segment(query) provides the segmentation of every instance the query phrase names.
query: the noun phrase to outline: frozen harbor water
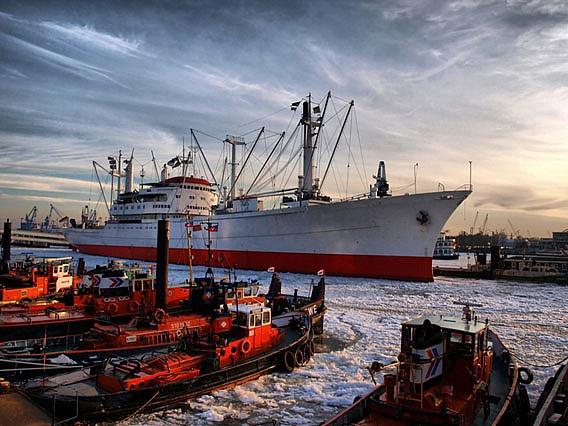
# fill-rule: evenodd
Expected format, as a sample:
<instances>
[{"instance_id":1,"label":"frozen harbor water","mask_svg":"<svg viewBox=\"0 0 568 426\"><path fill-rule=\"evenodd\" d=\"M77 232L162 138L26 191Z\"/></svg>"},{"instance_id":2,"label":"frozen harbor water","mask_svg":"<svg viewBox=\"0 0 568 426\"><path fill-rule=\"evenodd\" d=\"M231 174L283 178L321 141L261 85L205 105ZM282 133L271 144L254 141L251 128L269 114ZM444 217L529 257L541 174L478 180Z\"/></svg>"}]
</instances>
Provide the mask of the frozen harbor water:
<instances>
[{"instance_id":1,"label":"frozen harbor water","mask_svg":"<svg viewBox=\"0 0 568 426\"><path fill-rule=\"evenodd\" d=\"M326 319L324 340L310 364L289 374L274 374L232 389L215 392L192 401L179 408L134 417L120 424L127 425L197 424L267 424L304 425L318 424L351 403L354 397L371 389L372 383L365 367L375 360L386 363L394 359L399 352L399 331L401 322L425 314L460 315L460 308L452 303L458 300L472 301L484 305L476 311L481 320L487 318L505 344L523 361L538 365L549 365L565 357L568 351L568 314L566 308L568 288L551 284L536 284L448 278L437 278L434 283L416 283L371 279L326 277L329 310ZM297 287L300 294L308 294L311 276L281 273L283 287L288 293ZM535 378L528 390L533 402L555 368L532 368ZM170 282L182 282L187 276L187 266L170 265ZM238 275L241 279L257 278L268 287L270 273L242 271ZM46 256L73 255L76 259L81 255L67 250L33 250L36 254ZM105 258L84 255L88 266L105 263Z\"/></svg>"}]
</instances>

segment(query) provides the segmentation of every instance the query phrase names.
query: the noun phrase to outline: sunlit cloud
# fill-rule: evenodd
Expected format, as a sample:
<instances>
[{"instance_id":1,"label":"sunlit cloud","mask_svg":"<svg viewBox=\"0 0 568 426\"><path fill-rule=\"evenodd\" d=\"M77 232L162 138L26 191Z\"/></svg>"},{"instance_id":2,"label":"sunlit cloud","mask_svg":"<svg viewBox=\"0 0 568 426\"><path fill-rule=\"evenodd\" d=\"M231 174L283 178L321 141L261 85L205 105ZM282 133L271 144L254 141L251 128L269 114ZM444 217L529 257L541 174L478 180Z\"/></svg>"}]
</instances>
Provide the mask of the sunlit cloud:
<instances>
[{"instance_id":1,"label":"sunlit cloud","mask_svg":"<svg viewBox=\"0 0 568 426\"><path fill-rule=\"evenodd\" d=\"M469 229L473 210L490 211L493 228L506 228L509 216L521 227L544 233L567 217L568 170L563 161L568 155L568 7L564 1L464 0L448 2L399 0L384 2L313 2L301 5L304 13L298 14L298 3L250 3L245 6L227 2L215 9L198 4L142 4L136 9L114 4L111 13L101 13L95 6L82 2L72 13L64 7L37 8L33 3L0 5L0 77L5 83L0 88L0 168L1 214L21 215L5 201L7 195L36 198L18 198L18 210L26 202L47 203L40 191L59 197L58 203L86 198L93 184L92 159L104 163L107 156L134 149L138 167L152 170L150 150L157 156L158 167L181 150L182 137L187 143L191 127L221 138L265 125L277 133L295 125L288 106L310 93L319 101L329 89L344 100L355 99L354 123L338 151L325 191L337 197L366 191L379 160L385 160L391 187L402 193L413 191L413 164L419 163L417 189L436 190L440 182L449 189L462 186L468 179L468 160L473 161L475 192L448 225L453 230ZM218 140L199 136L205 152L219 171L223 146ZM329 155L331 141L323 141L318 154ZM289 170L294 182L298 171Z\"/></svg>"}]
</instances>

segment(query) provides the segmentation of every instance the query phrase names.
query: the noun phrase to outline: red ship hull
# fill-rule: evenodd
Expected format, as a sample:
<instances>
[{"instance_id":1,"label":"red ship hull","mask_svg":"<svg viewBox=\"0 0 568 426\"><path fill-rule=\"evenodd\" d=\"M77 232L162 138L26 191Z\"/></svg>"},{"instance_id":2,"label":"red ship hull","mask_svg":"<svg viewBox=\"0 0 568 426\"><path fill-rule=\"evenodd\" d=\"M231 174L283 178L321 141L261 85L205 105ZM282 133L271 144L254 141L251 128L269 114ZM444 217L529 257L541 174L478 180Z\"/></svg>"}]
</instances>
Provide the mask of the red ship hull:
<instances>
[{"instance_id":1,"label":"red ship hull","mask_svg":"<svg viewBox=\"0 0 568 426\"><path fill-rule=\"evenodd\" d=\"M273 266L278 270L301 273L314 273L323 268L327 275L362 277L375 277L416 281L433 281L432 266L432 259L428 257L406 256L356 255L272 252L212 250L212 265L221 267L234 266L240 269L265 270L267 265ZM156 260L155 248L99 245L77 245L73 247L84 253L103 256L152 261ZM182 249L170 248L170 262L180 264L188 264L188 249ZM194 264L207 264L207 250L192 250L194 258Z\"/></svg>"}]
</instances>

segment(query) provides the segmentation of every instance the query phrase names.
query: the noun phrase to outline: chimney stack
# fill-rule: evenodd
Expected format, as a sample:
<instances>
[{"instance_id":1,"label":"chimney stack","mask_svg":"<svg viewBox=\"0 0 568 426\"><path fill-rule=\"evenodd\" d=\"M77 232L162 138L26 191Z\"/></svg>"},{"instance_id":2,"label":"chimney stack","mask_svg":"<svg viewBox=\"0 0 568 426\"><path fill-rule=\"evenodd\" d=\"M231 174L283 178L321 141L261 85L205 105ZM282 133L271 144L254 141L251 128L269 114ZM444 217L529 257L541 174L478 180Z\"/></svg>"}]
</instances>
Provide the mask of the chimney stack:
<instances>
[{"instance_id":1,"label":"chimney stack","mask_svg":"<svg viewBox=\"0 0 568 426\"><path fill-rule=\"evenodd\" d=\"M9 269L8 264L10 260L11 256L11 224L8 218L4 225L4 227L1 247L2 251L1 262L0 268L2 273L7 273Z\"/></svg>"},{"instance_id":2,"label":"chimney stack","mask_svg":"<svg viewBox=\"0 0 568 426\"><path fill-rule=\"evenodd\" d=\"M157 260L155 290L156 309L162 309L166 310L167 305L166 300L168 280L169 247L170 233L170 225L168 220L158 220L157 245Z\"/></svg>"}]
</instances>

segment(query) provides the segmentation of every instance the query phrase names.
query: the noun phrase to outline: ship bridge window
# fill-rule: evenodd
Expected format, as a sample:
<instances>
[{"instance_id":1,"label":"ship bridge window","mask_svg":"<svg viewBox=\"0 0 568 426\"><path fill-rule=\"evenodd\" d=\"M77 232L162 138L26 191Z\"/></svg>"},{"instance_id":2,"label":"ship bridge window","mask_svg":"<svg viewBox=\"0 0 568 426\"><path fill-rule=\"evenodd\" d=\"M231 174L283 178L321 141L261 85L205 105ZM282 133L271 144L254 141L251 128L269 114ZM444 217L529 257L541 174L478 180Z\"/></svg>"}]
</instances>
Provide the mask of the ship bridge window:
<instances>
[{"instance_id":1,"label":"ship bridge window","mask_svg":"<svg viewBox=\"0 0 568 426\"><path fill-rule=\"evenodd\" d=\"M456 332L452 332L450 337L450 341L449 348L450 353L458 353L462 355L472 355L473 353L475 340L473 335L464 333Z\"/></svg>"},{"instance_id":2,"label":"ship bridge window","mask_svg":"<svg viewBox=\"0 0 568 426\"><path fill-rule=\"evenodd\" d=\"M270 324L271 320L270 318L271 314L270 311L265 311L263 314L263 325Z\"/></svg>"}]
</instances>

